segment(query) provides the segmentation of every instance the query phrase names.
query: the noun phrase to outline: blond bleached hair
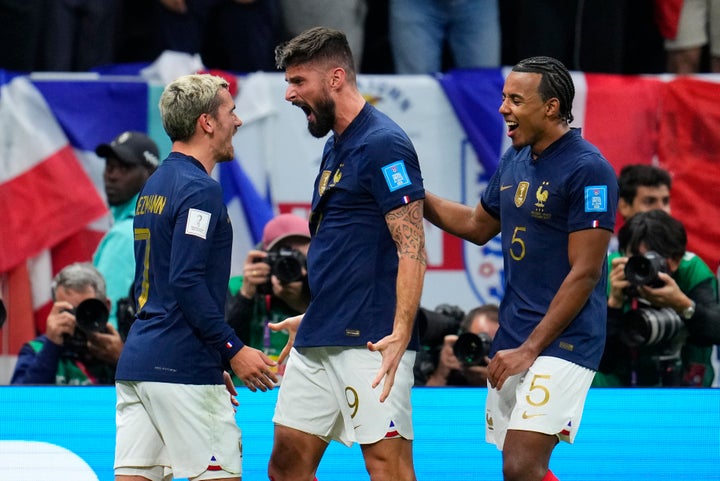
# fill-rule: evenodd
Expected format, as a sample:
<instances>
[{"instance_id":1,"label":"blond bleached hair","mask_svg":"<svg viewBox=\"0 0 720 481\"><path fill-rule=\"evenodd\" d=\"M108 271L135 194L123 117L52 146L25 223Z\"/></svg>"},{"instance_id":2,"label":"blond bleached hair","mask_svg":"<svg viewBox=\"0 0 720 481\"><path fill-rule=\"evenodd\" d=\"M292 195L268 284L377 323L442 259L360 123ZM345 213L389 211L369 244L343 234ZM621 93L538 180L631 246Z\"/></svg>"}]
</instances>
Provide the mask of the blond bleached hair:
<instances>
[{"instance_id":1,"label":"blond bleached hair","mask_svg":"<svg viewBox=\"0 0 720 481\"><path fill-rule=\"evenodd\" d=\"M219 92L223 89L229 89L228 82L221 77L209 74L193 74L180 77L165 87L159 102L159 108L163 126L171 141L187 141L195 133L196 121L200 115L205 114L215 116L221 103Z\"/></svg>"}]
</instances>

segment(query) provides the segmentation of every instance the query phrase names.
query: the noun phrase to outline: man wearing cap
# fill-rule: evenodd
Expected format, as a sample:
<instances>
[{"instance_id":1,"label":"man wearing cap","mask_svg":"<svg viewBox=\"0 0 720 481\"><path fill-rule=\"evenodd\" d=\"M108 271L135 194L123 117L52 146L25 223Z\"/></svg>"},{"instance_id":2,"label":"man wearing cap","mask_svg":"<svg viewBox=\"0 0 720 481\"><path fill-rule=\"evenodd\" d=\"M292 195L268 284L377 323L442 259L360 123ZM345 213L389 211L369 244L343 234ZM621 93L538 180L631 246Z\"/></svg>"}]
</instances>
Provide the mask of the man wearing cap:
<instances>
[{"instance_id":1,"label":"man wearing cap","mask_svg":"<svg viewBox=\"0 0 720 481\"><path fill-rule=\"evenodd\" d=\"M308 220L293 214L280 214L269 221L264 227L262 240L257 249L249 250L243 268L243 275L231 278L229 284L229 293L226 314L227 321L246 344L264 351L271 359L276 360L288 340L287 331L276 332L269 329L268 325L305 312L309 304L310 296L307 279L306 258L310 242L310 234ZM285 365L279 367L278 374L282 374ZM281 266L287 267L284 271Z\"/></svg>"},{"instance_id":2,"label":"man wearing cap","mask_svg":"<svg viewBox=\"0 0 720 481\"><path fill-rule=\"evenodd\" d=\"M122 133L109 143L99 145L95 151L98 156L104 158L106 163L103 175L104 186L109 207L113 217L113 224L100 242L93 257L93 265L101 272L107 283L107 296L112 302L109 321L114 327L118 327L117 306L120 299L128 296L134 277L135 270L133 222L135 207L140 189L159 164L159 152L156 143L143 133L128 131Z\"/></svg>"}]
</instances>

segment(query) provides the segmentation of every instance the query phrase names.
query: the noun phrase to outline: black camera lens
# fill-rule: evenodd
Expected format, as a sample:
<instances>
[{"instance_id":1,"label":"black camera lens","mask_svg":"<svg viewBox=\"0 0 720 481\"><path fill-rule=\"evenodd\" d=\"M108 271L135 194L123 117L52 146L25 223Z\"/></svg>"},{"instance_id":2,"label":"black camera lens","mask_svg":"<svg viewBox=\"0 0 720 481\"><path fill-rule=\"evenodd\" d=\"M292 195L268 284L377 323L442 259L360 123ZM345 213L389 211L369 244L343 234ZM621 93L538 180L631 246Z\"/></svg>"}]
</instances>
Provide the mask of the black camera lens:
<instances>
[{"instance_id":1,"label":"black camera lens","mask_svg":"<svg viewBox=\"0 0 720 481\"><path fill-rule=\"evenodd\" d=\"M492 341L489 335L484 333L477 334L466 332L459 335L453 346L453 352L458 359L466 366L481 365L485 365L485 357L489 355Z\"/></svg>"},{"instance_id":2,"label":"black camera lens","mask_svg":"<svg viewBox=\"0 0 720 481\"><path fill-rule=\"evenodd\" d=\"M671 308L642 307L627 312L623 318L623 329L620 336L623 343L629 347L650 346L655 345L672 340L682 332L684 328L684 324L677 313Z\"/></svg>"},{"instance_id":3,"label":"black camera lens","mask_svg":"<svg viewBox=\"0 0 720 481\"><path fill-rule=\"evenodd\" d=\"M277 251L269 251L266 262L271 266L271 271L272 275L276 276L281 283L287 283L299 281L303 279L303 270L306 265L306 256L297 250L286 248L281 248Z\"/></svg>"},{"instance_id":4,"label":"black camera lens","mask_svg":"<svg viewBox=\"0 0 720 481\"><path fill-rule=\"evenodd\" d=\"M626 278L633 286L640 286L661 287L665 284L659 278L658 274L661 272L667 272L667 265L665 259L652 250L643 255L637 255L629 257L624 270Z\"/></svg>"},{"instance_id":5,"label":"black camera lens","mask_svg":"<svg viewBox=\"0 0 720 481\"><path fill-rule=\"evenodd\" d=\"M79 304L75 310L76 323L84 332L105 332L109 316L109 310L104 302L95 298L91 298L83 301Z\"/></svg>"}]
</instances>

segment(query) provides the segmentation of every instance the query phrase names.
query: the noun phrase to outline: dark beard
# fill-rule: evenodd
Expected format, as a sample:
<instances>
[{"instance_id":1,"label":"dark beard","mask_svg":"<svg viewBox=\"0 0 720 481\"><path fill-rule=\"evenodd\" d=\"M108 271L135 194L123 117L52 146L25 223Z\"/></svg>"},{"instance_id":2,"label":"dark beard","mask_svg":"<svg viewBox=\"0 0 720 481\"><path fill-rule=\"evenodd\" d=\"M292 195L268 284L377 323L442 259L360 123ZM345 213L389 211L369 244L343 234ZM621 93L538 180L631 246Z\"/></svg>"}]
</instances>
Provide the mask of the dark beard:
<instances>
[{"instance_id":1,"label":"dark beard","mask_svg":"<svg viewBox=\"0 0 720 481\"><path fill-rule=\"evenodd\" d=\"M329 98L327 98L320 102L316 109L314 109L315 118L314 122L308 122L308 129L311 134L312 135L317 138L323 138L332 128L335 121L335 104L333 100Z\"/></svg>"}]
</instances>

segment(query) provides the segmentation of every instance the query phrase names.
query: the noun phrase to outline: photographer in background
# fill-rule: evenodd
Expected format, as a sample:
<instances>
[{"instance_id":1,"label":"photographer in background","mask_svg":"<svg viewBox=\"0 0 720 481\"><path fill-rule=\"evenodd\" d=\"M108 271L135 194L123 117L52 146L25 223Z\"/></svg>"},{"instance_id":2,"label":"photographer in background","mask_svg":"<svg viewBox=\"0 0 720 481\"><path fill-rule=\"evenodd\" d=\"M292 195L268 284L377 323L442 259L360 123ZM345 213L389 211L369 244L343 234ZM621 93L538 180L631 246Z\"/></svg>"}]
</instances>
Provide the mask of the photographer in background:
<instances>
[{"instance_id":1,"label":"photographer in background","mask_svg":"<svg viewBox=\"0 0 720 481\"><path fill-rule=\"evenodd\" d=\"M710 386L713 379L713 370L710 359L713 344L720 343L720 306L718 302L718 282L712 270L696 255L686 250L687 238L683 225L664 211L656 209L634 214L620 230L618 236L620 252L609 256L608 330L605 352L592 386Z\"/></svg>"},{"instance_id":2,"label":"photographer in background","mask_svg":"<svg viewBox=\"0 0 720 481\"><path fill-rule=\"evenodd\" d=\"M111 302L106 295L105 281L99 271L89 263L74 263L62 269L52 281L53 306L47 318L46 333L27 343L21 348L10 384L109 385L114 383L115 367L123 347L123 341L108 319Z\"/></svg>"},{"instance_id":3,"label":"photographer in background","mask_svg":"<svg viewBox=\"0 0 720 481\"><path fill-rule=\"evenodd\" d=\"M265 352L271 359L276 360L288 340L288 335L285 331L278 332L272 331L267 327L267 323L275 323L304 312L308 306L310 297L307 279L306 258L310 242L310 232L307 220L292 214L280 214L268 222L264 228L262 241L258 249L249 251L243 269L243 276L232 277L229 282L229 292L226 308L226 320L244 343Z\"/></svg>"},{"instance_id":4,"label":"photographer in background","mask_svg":"<svg viewBox=\"0 0 720 481\"><path fill-rule=\"evenodd\" d=\"M487 362L486 358L489 353L491 343L498 329L498 305L489 304L477 307L468 312L460 324L459 334L449 334L445 336L436 369L427 379L426 386L466 386L487 387Z\"/></svg>"}]
</instances>

